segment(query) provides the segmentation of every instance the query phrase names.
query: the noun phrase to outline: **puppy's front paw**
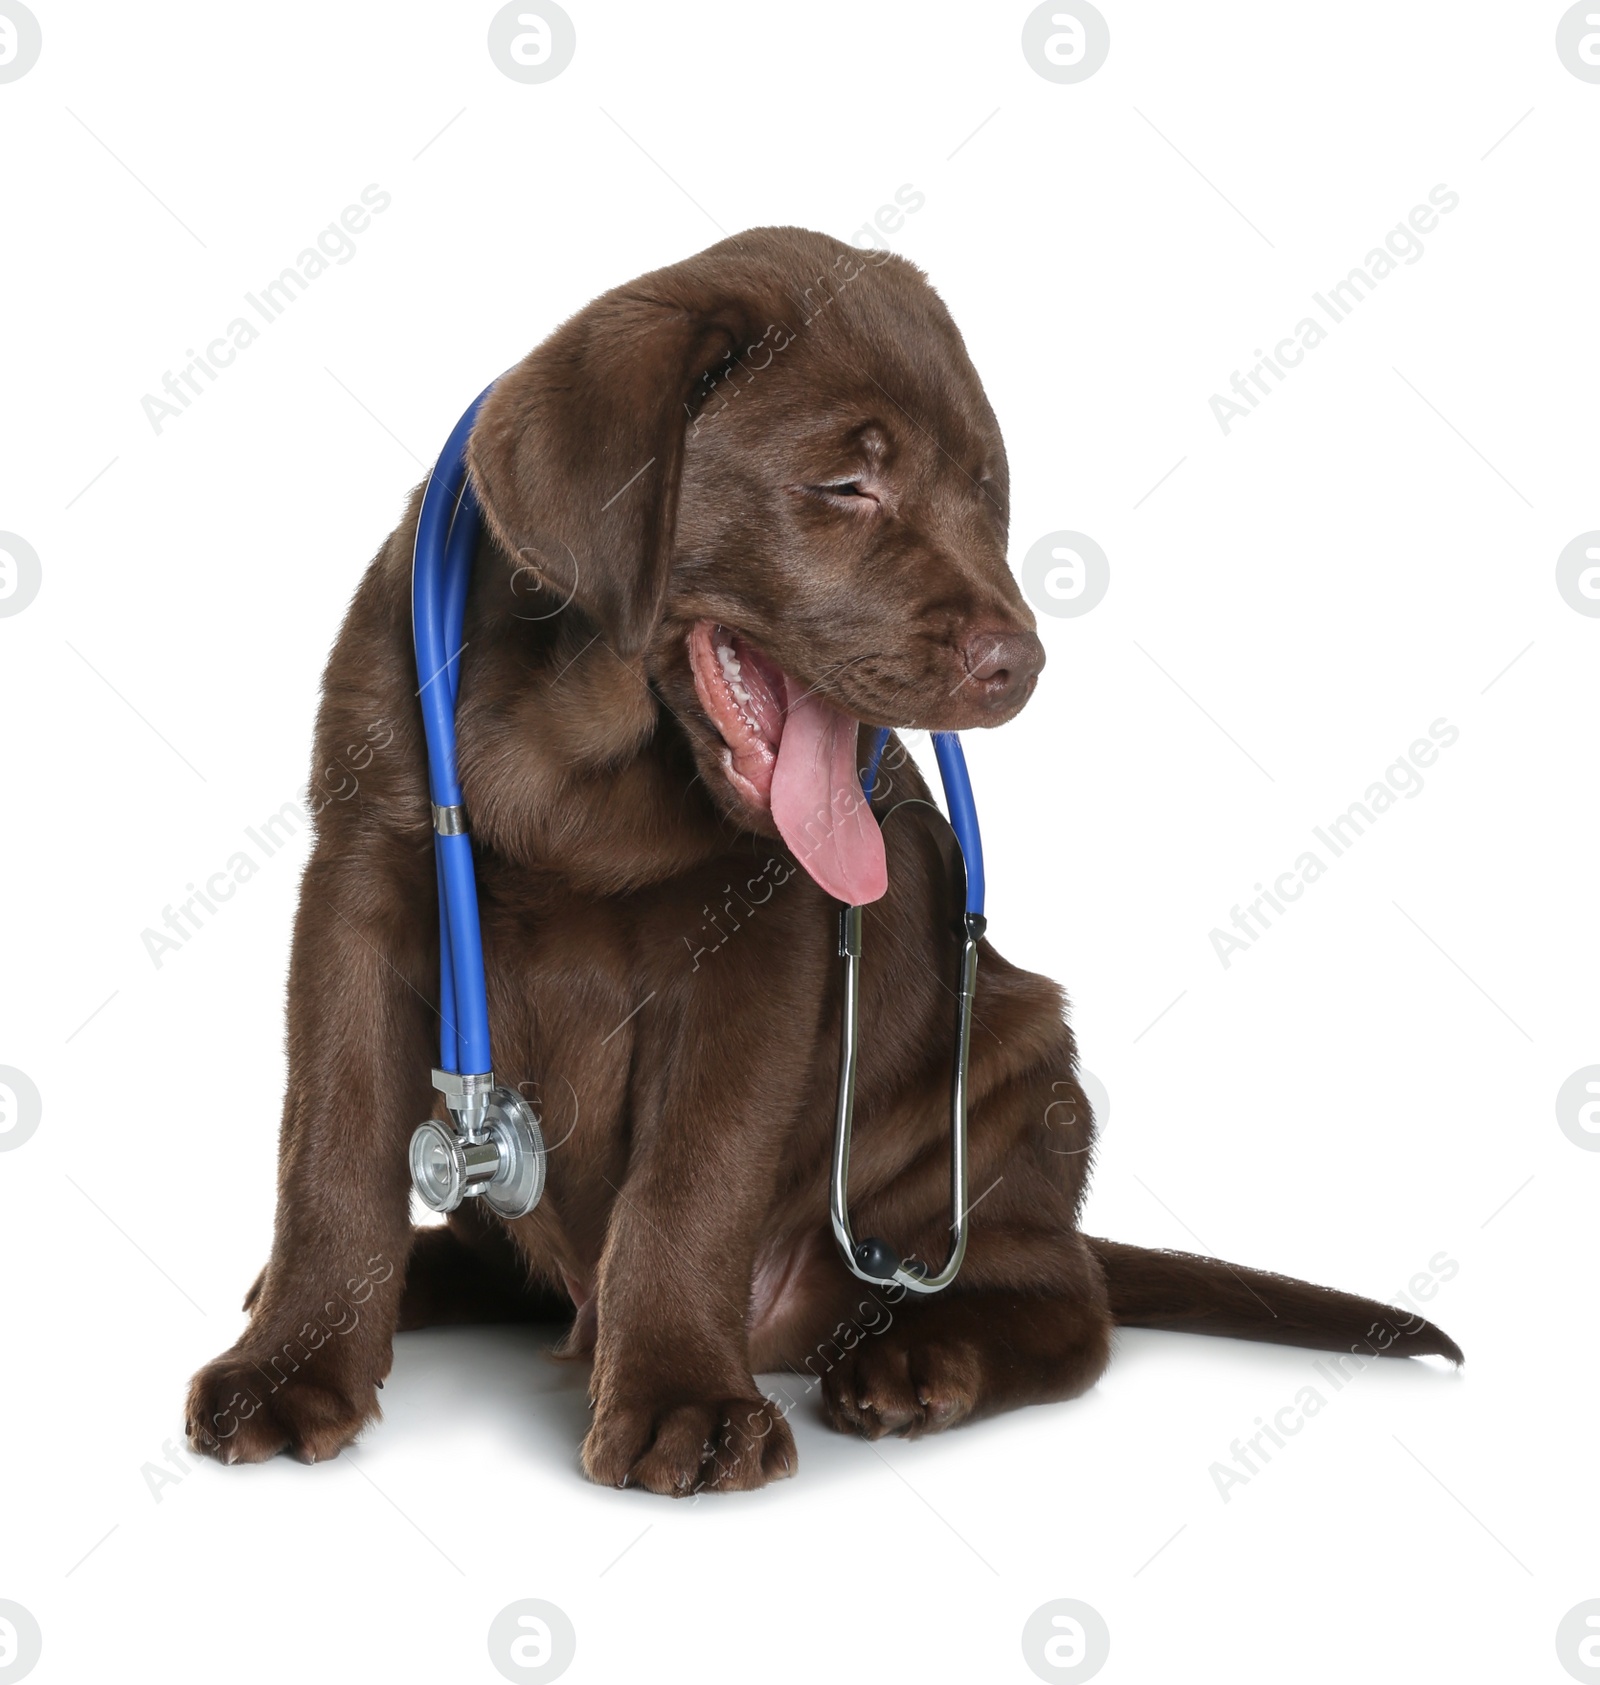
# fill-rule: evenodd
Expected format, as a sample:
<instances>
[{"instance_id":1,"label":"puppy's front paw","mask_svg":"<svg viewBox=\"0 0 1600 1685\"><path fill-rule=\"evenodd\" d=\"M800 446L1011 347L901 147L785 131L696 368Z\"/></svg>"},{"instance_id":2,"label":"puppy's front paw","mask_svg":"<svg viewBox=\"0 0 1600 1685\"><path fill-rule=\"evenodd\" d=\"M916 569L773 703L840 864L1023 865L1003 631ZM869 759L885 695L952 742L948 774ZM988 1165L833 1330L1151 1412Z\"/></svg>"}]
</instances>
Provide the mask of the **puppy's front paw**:
<instances>
[{"instance_id":1,"label":"puppy's front paw","mask_svg":"<svg viewBox=\"0 0 1600 1685\"><path fill-rule=\"evenodd\" d=\"M833 1428L875 1439L892 1433L912 1437L958 1425L976 1410L981 1380L981 1363L978 1353L961 1340L933 1338L919 1339L914 1328L896 1328L881 1336L863 1340L823 1377L823 1407L825 1417Z\"/></svg>"},{"instance_id":2,"label":"puppy's front paw","mask_svg":"<svg viewBox=\"0 0 1600 1685\"><path fill-rule=\"evenodd\" d=\"M781 1411L773 1402L754 1392L720 1399L675 1399L666 1403L625 1396L601 1400L582 1450L583 1469L590 1479L603 1485L640 1487L659 1494L680 1497L703 1491L750 1490L795 1473L797 1458L793 1437Z\"/></svg>"},{"instance_id":3,"label":"puppy's front paw","mask_svg":"<svg viewBox=\"0 0 1600 1685\"><path fill-rule=\"evenodd\" d=\"M332 1457L353 1440L367 1421L379 1415L375 1395L369 1386L366 1400L358 1402L328 1378L314 1379L298 1373L276 1380L241 1352L226 1353L198 1372L191 1382L186 1409L186 1431L192 1447L225 1463L260 1462L286 1450L303 1462L313 1463Z\"/></svg>"}]
</instances>

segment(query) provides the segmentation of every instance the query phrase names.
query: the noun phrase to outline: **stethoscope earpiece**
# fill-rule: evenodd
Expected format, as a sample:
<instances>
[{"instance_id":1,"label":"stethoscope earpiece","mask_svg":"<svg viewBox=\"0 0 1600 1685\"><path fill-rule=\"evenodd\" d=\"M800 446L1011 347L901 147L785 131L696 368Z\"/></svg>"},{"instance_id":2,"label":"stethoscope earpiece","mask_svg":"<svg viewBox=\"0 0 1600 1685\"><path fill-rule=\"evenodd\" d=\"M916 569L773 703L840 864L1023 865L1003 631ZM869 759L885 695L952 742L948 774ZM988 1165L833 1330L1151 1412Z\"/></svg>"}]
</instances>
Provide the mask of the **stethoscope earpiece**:
<instances>
[{"instance_id":1,"label":"stethoscope earpiece","mask_svg":"<svg viewBox=\"0 0 1600 1685\"><path fill-rule=\"evenodd\" d=\"M899 1253L886 1242L876 1237L857 1243L853 1250L852 1261L857 1273L865 1278L887 1283L893 1281L902 1264Z\"/></svg>"}]
</instances>

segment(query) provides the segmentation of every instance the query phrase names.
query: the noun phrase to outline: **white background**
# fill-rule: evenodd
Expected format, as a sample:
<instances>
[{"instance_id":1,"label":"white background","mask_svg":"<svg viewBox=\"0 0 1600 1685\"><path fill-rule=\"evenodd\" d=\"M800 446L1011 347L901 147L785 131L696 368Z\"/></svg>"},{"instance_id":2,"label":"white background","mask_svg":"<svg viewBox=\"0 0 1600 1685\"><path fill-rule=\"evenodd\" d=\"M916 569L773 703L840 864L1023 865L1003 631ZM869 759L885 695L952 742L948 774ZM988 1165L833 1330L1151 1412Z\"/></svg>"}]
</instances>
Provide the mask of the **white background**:
<instances>
[{"instance_id":1,"label":"white background","mask_svg":"<svg viewBox=\"0 0 1600 1685\"><path fill-rule=\"evenodd\" d=\"M4 220L0 522L42 557L38 600L0 627L7 833L0 1055L42 1090L43 1126L0 1162L5 1464L0 1589L42 1624L40 1679L490 1679L488 1623L513 1598L555 1601L579 1634L571 1679L1026 1679L1021 1626L1049 1598L1086 1600L1111 1628L1106 1680L1558 1679L1556 1622L1600 1587L1595 1541L1593 1206L1600 1164L1556 1127L1557 1087L1599 1057L1593 736L1599 627L1556 593L1557 552L1596 526L1595 152L1600 90L1562 67L1553 5L1204 6L1106 1L1110 58L1076 86L1035 75L1019 47L1026 6L571 4L577 56L546 85L510 81L485 50L490 5L186 7L36 2L44 55L0 94ZM969 744L1002 952L1067 984L1085 1061L1112 1099L1086 1226L1097 1234L1213 1252L1388 1298L1443 1250L1460 1268L1426 1308L1467 1350L1467 1367L1385 1362L1334 1396L1304 1352L1134 1333L1092 1395L915 1444L838 1439L801 1404L799 1477L756 1495L681 1505L588 1487L577 1469L586 1379L518 1332L403 1337L378 1426L329 1466L200 1467L150 1491L192 1370L231 1342L271 1233L288 940L303 843L281 852L158 971L140 936L305 785L319 671L354 585L467 399L596 292L753 224L800 223L848 238L907 182L927 201L887 242L925 268L960 324L1007 435L1014 489L1013 561L1053 529L1087 532L1110 557L1111 590L1090 615L1040 621L1051 664L1021 719ZM139 403L373 182L393 203L287 314L158 436ZM1224 970L1208 937L1442 716L1460 740L1254 947ZM1225 437L1207 403L1443 182L1461 203L1287 381ZM1310 1382L1328 1406L1225 1503L1209 1468Z\"/></svg>"}]
</instances>

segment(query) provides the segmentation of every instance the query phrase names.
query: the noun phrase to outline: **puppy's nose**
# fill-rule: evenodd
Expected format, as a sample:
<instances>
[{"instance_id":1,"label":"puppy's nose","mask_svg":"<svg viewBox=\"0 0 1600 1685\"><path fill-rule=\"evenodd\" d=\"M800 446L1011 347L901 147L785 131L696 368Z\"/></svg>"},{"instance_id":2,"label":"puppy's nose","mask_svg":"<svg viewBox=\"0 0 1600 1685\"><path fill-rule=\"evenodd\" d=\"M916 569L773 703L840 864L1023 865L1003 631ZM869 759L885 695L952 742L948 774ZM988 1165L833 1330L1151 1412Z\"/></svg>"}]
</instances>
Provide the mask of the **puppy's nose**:
<instances>
[{"instance_id":1,"label":"puppy's nose","mask_svg":"<svg viewBox=\"0 0 1600 1685\"><path fill-rule=\"evenodd\" d=\"M964 687L977 692L985 706L997 710L1015 704L1043 668L1046 658L1042 643L1033 632L1010 629L975 630L967 636L960 647L967 674Z\"/></svg>"}]
</instances>

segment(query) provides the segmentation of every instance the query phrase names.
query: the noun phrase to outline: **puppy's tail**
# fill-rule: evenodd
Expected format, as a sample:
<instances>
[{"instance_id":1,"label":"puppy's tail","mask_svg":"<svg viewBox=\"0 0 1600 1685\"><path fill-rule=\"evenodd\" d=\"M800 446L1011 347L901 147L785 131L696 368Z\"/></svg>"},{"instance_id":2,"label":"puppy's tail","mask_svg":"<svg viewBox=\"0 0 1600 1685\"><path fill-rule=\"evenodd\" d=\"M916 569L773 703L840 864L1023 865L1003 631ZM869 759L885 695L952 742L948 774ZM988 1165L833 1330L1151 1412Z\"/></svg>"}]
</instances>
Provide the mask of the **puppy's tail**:
<instances>
[{"instance_id":1,"label":"puppy's tail","mask_svg":"<svg viewBox=\"0 0 1600 1685\"><path fill-rule=\"evenodd\" d=\"M1403 1356L1442 1355L1459 1367L1465 1358L1449 1335L1415 1314L1348 1293L1198 1255L1146 1248L1085 1236L1086 1242L1105 1273L1113 1317L1118 1325L1208 1334L1325 1350Z\"/></svg>"}]
</instances>

